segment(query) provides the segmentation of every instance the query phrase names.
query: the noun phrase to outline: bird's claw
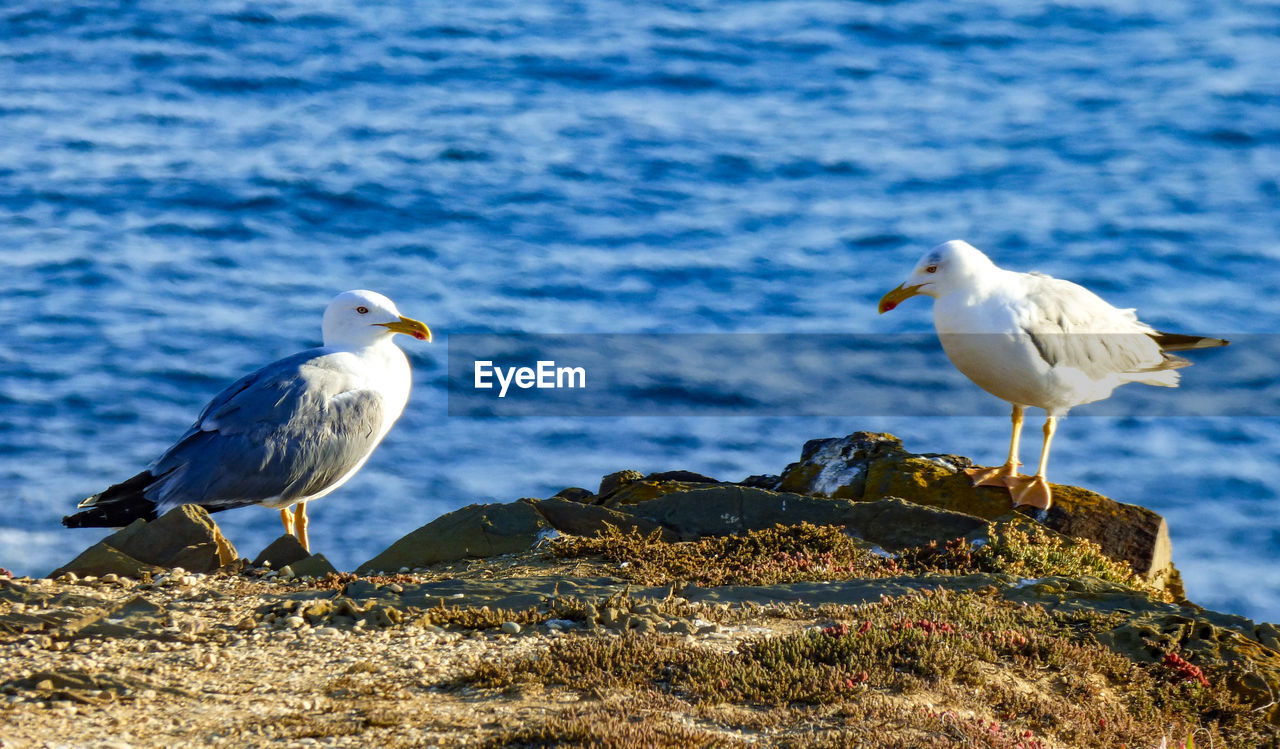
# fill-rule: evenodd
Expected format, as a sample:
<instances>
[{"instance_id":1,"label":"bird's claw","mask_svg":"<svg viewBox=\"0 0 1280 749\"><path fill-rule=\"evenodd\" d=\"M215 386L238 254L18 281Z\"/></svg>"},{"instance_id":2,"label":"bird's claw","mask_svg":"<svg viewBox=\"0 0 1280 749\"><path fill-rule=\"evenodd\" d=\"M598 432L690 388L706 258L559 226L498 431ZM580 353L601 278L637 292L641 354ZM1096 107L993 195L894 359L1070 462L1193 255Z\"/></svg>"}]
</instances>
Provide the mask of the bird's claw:
<instances>
[{"instance_id":1,"label":"bird's claw","mask_svg":"<svg viewBox=\"0 0 1280 749\"><path fill-rule=\"evenodd\" d=\"M1025 505L1037 508L1045 512L1052 506L1052 495L1050 487L1046 479L1042 476L1037 475L1032 477L1020 476L1010 476L1003 479L1003 483L1009 490L1015 507Z\"/></svg>"},{"instance_id":2,"label":"bird's claw","mask_svg":"<svg viewBox=\"0 0 1280 749\"><path fill-rule=\"evenodd\" d=\"M1018 477L1017 467L1021 463L1006 464L996 467L977 467L964 469L964 473L969 476L972 481L972 486L984 486L1007 487L1005 480L1009 478Z\"/></svg>"}]
</instances>

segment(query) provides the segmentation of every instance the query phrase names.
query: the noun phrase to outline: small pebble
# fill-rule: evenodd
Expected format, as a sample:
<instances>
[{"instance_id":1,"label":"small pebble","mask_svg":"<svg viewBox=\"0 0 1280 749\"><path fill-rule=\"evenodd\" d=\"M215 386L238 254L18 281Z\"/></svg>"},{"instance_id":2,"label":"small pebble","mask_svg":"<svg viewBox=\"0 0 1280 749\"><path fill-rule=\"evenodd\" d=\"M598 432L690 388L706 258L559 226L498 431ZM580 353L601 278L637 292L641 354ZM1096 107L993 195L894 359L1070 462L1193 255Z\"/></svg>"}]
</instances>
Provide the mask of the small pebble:
<instances>
[{"instance_id":1,"label":"small pebble","mask_svg":"<svg viewBox=\"0 0 1280 749\"><path fill-rule=\"evenodd\" d=\"M107 573L100 578L100 581L104 583L116 583L120 580L116 573Z\"/></svg>"},{"instance_id":2,"label":"small pebble","mask_svg":"<svg viewBox=\"0 0 1280 749\"><path fill-rule=\"evenodd\" d=\"M500 628L503 633L510 634L518 634L523 630L519 623L513 621L503 622Z\"/></svg>"},{"instance_id":3,"label":"small pebble","mask_svg":"<svg viewBox=\"0 0 1280 749\"><path fill-rule=\"evenodd\" d=\"M304 627L306 624L305 620L301 617L295 615L284 618L285 626L291 629L298 629Z\"/></svg>"}]
</instances>

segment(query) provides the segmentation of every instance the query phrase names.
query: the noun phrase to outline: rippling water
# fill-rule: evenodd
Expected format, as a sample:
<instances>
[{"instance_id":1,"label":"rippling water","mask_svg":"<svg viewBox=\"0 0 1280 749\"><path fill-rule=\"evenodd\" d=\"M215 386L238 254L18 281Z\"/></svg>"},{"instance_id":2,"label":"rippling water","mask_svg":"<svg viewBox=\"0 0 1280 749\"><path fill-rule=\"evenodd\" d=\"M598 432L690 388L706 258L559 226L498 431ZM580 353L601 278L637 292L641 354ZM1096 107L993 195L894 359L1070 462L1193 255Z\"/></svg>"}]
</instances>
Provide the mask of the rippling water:
<instances>
[{"instance_id":1,"label":"rippling water","mask_svg":"<svg viewBox=\"0 0 1280 749\"><path fill-rule=\"evenodd\" d=\"M20 573L44 573L101 534L58 526L77 500L133 473L173 441L215 391L257 365L318 342L319 313L333 293L356 286L379 290L442 333L916 333L930 330L929 306L920 300L877 318L874 300L901 280L923 249L955 236L970 240L1009 268L1041 270L1083 283L1163 329L1224 335L1277 332L1280 246L1280 7L1262 2L692 2L640 7L625 2L365 3L208 2L180 11L170 3L18 2L0 8L0 385L0 563ZM896 432L916 451L961 452L992 463L1004 455L1006 417L471 419L447 416L444 336L433 346L408 342L417 386L403 419L357 479L312 508L314 541L339 566L352 567L415 526L469 502L545 495L619 469L691 469L729 479L782 469L806 439L872 429ZM1051 476L1165 513L1192 599L1216 608L1280 620L1280 519L1276 512L1280 419L1234 415L1214 418L1089 417L1085 406L1058 431ZM250 508L218 516L234 542L251 555L280 531L275 512Z\"/></svg>"}]
</instances>

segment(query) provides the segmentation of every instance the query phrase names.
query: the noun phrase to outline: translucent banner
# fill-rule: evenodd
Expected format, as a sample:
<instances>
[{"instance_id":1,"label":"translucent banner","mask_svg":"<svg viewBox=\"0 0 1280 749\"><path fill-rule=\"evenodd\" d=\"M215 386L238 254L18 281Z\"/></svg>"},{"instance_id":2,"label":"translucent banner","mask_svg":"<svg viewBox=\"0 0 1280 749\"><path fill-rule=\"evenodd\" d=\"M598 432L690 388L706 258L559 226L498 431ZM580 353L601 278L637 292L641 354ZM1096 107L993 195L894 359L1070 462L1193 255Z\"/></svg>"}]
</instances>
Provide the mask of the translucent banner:
<instances>
[{"instance_id":1,"label":"translucent banner","mask_svg":"<svg viewBox=\"0 0 1280 749\"><path fill-rule=\"evenodd\" d=\"M907 335L803 334L683 334L661 335L611 334L537 335L456 334L448 338L448 409L450 416L475 418L557 416L845 416L998 415L1008 413L1008 404L980 388L953 365L936 334ZM1179 368L1179 388L1127 384L1116 389L1111 397L1074 408L1073 416L1280 416L1280 336L1254 334L1231 337L1231 346L1174 352L1195 365ZM985 370L1061 390L1082 387L1122 362L1139 369L1143 336L1031 336L1015 341L1003 336L960 336L948 340L947 349L981 358ZM1142 376L1163 378L1171 375L1157 371Z\"/></svg>"}]
</instances>

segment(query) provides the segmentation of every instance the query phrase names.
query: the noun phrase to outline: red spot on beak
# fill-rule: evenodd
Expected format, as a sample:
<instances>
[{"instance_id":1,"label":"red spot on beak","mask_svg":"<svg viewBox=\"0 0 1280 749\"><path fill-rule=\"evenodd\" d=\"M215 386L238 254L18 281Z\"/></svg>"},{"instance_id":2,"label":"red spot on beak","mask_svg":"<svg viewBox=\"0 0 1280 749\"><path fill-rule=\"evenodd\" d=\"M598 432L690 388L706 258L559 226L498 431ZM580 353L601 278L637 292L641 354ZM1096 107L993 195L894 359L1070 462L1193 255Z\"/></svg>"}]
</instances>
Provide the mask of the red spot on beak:
<instances>
[{"instance_id":1,"label":"red spot on beak","mask_svg":"<svg viewBox=\"0 0 1280 749\"><path fill-rule=\"evenodd\" d=\"M415 330L412 334L415 339L420 340L426 340L427 336L423 333Z\"/></svg>"},{"instance_id":2,"label":"red spot on beak","mask_svg":"<svg viewBox=\"0 0 1280 749\"><path fill-rule=\"evenodd\" d=\"M896 308L899 305L895 302L887 302L883 304L883 311L890 311Z\"/></svg>"}]
</instances>

